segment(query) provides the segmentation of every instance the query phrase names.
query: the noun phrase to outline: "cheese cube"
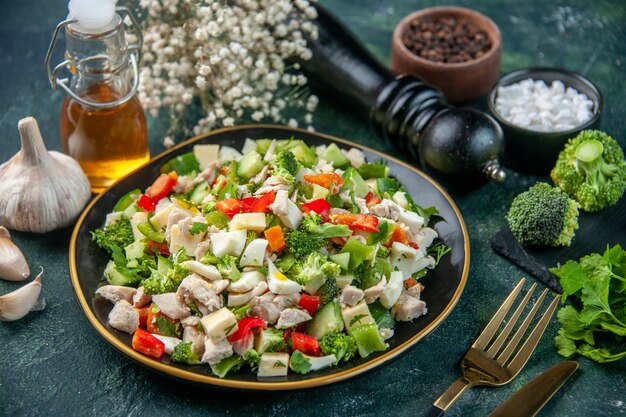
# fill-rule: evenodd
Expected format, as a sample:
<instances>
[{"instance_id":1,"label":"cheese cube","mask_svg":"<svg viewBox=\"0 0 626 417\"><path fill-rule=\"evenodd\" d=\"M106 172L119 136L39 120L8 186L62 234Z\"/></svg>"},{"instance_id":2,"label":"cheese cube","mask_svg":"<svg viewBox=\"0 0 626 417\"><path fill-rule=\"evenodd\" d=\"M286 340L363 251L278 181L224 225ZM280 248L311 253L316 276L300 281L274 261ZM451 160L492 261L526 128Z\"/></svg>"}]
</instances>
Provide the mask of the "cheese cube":
<instances>
[{"instance_id":1,"label":"cheese cube","mask_svg":"<svg viewBox=\"0 0 626 417\"><path fill-rule=\"evenodd\" d=\"M193 151L194 155L198 162L201 170L207 169L211 162L213 162L219 159L219 152L220 146L213 144L202 144L193 146Z\"/></svg>"},{"instance_id":2,"label":"cheese cube","mask_svg":"<svg viewBox=\"0 0 626 417\"><path fill-rule=\"evenodd\" d=\"M229 230L233 231L236 230L251 230L255 231L260 232L264 230L266 226L266 221L264 213L241 213L233 216L232 220L229 223Z\"/></svg>"},{"instance_id":3,"label":"cheese cube","mask_svg":"<svg viewBox=\"0 0 626 417\"><path fill-rule=\"evenodd\" d=\"M259 367L257 375L259 377L267 377L286 376L288 371L289 362L290 356L286 353L265 353L260 357Z\"/></svg>"},{"instance_id":4,"label":"cheese cube","mask_svg":"<svg viewBox=\"0 0 626 417\"><path fill-rule=\"evenodd\" d=\"M201 322L202 326L207 337L208 337L215 341L222 340L237 330L237 320L234 314L227 308L225 307L220 309L202 317Z\"/></svg>"}]
</instances>

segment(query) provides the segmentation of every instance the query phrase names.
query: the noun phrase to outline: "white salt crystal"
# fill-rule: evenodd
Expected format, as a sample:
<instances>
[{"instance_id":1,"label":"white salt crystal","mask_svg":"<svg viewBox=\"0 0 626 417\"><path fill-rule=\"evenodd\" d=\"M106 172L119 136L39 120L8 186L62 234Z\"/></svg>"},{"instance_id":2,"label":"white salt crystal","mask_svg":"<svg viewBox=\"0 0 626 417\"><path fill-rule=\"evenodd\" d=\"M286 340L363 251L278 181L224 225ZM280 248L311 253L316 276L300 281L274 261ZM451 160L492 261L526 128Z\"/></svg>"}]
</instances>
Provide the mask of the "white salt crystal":
<instances>
[{"instance_id":1,"label":"white salt crystal","mask_svg":"<svg viewBox=\"0 0 626 417\"><path fill-rule=\"evenodd\" d=\"M517 83L498 88L495 104L496 110L504 119L513 124L530 130L548 132L570 130L588 121L592 116L593 102L585 95L570 87L566 88L564 83L559 80L553 81L549 87L543 80L533 80L529 78Z\"/></svg>"}]
</instances>

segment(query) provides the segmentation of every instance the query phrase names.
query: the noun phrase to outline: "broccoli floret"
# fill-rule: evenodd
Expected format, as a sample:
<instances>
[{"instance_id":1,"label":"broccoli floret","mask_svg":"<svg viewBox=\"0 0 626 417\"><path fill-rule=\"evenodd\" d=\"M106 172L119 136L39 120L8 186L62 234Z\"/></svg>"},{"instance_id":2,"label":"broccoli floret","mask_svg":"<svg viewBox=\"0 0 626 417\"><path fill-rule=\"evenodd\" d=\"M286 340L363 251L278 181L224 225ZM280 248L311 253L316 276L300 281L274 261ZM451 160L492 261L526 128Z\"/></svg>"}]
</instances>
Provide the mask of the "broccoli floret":
<instances>
[{"instance_id":1,"label":"broccoli floret","mask_svg":"<svg viewBox=\"0 0 626 417\"><path fill-rule=\"evenodd\" d=\"M312 215L303 219L299 228L319 237L327 238L347 236L351 236L352 232L347 225L337 225L330 223L322 223L323 219L322 216L316 213L312 213Z\"/></svg>"},{"instance_id":2,"label":"broccoli floret","mask_svg":"<svg viewBox=\"0 0 626 417\"><path fill-rule=\"evenodd\" d=\"M319 288L318 295L320 296L322 305L326 304L332 301L339 293L341 289L338 286L336 279L334 278L327 279L320 289Z\"/></svg>"},{"instance_id":3,"label":"broccoli floret","mask_svg":"<svg viewBox=\"0 0 626 417\"><path fill-rule=\"evenodd\" d=\"M257 351L253 349L250 349L244 353L244 359L247 361L250 366L251 370L254 372L258 372L258 369L260 361L260 356Z\"/></svg>"},{"instance_id":4,"label":"broccoli floret","mask_svg":"<svg viewBox=\"0 0 626 417\"><path fill-rule=\"evenodd\" d=\"M551 177L556 184L576 200L585 211L597 211L615 204L621 197L626 189L626 163L623 152L618 143L611 136L599 131L586 130L581 132L578 136L570 140L561 152L551 173Z\"/></svg>"},{"instance_id":5,"label":"broccoli floret","mask_svg":"<svg viewBox=\"0 0 626 417\"><path fill-rule=\"evenodd\" d=\"M141 286L143 286L146 293L151 295L160 294L171 292L175 292L180 284L173 281L160 273L156 269L151 269L151 273L150 277L146 278L141 281Z\"/></svg>"},{"instance_id":6,"label":"broccoli floret","mask_svg":"<svg viewBox=\"0 0 626 417\"><path fill-rule=\"evenodd\" d=\"M329 278L334 278L340 274L341 266L333 262L327 257L318 252L311 252L304 262L299 263L296 268L297 272L294 279L300 284L305 285L310 281L318 281L322 283Z\"/></svg>"},{"instance_id":7,"label":"broccoli floret","mask_svg":"<svg viewBox=\"0 0 626 417\"><path fill-rule=\"evenodd\" d=\"M293 184L295 181L295 176L298 170L298 162L295 156L292 152L287 150L283 150L276 154L274 160L270 164L272 171L272 176L280 177L290 184Z\"/></svg>"},{"instance_id":8,"label":"broccoli floret","mask_svg":"<svg viewBox=\"0 0 626 417\"><path fill-rule=\"evenodd\" d=\"M285 235L286 250L291 253L300 258L306 258L310 253L318 251L325 243L325 239L302 230L298 229L290 232Z\"/></svg>"},{"instance_id":9,"label":"broccoli floret","mask_svg":"<svg viewBox=\"0 0 626 417\"><path fill-rule=\"evenodd\" d=\"M568 197L568 195L558 188L540 182L536 184L527 191L518 195L513 201L506 217L511 230L522 246L536 245L569 246L574 235L575 230L578 229L578 203Z\"/></svg>"},{"instance_id":10,"label":"broccoli floret","mask_svg":"<svg viewBox=\"0 0 626 417\"><path fill-rule=\"evenodd\" d=\"M112 254L113 252L113 247L116 246L120 248L123 248L135 241L130 221L127 217L122 217L113 224L95 230L91 232L93 241L101 248Z\"/></svg>"},{"instance_id":11,"label":"broccoli floret","mask_svg":"<svg viewBox=\"0 0 626 417\"><path fill-rule=\"evenodd\" d=\"M191 351L192 342L179 342L175 347L172 352L171 357L172 361L181 363L185 363L190 365L194 365L201 364L201 362L197 355Z\"/></svg>"},{"instance_id":12,"label":"broccoli floret","mask_svg":"<svg viewBox=\"0 0 626 417\"><path fill-rule=\"evenodd\" d=\"M334 354L336 358L336 362L333 364L337 365L340 360L347 361L356 355L357 347L354 338L344 333L335 332L337 333L328 333L319 340L319 344L322 351L323 355L327 355Z\"/></svg>"},{"instance_id":13,"label":"broccoli floret","mask_svg":"<svg viewBox=\"0 0 626 417\"><path fill-rule=\"evenodd\" d=\"M231 255L227 255L219 259L217 266L218 270L223 277L236 281L241 277L241 273L237 267L237 258Z\"/></svg>"}]
</instances>

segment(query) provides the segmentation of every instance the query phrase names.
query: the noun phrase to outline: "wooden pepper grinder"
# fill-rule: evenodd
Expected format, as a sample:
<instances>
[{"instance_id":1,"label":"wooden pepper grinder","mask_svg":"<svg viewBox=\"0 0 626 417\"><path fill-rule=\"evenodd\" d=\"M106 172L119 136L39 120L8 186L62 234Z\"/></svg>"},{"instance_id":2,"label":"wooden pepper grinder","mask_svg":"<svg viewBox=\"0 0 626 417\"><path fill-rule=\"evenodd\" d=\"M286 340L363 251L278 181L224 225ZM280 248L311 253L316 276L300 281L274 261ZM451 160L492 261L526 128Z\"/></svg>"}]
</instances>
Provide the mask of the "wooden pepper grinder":
<instances>
[{"instance_id":1,"label":"wooden pepper grinder","mask_svg":"<svg viewBox=\"0 0 626 417\"><path fill-rule=\"evenodd\" d=\"M370 54L338 20L322 7L315 5L318 11L317 25L319 36L316 40L309 39L309 45L314 57L301 63L312 84L325 90L354 105L356 110L367 115L378 135L403 152L407 152L432 169L453 179L466 182L486 179L502 181L507 177L498 160L504 149L503 132L495 120L485 113L473 109L450 106L440 91L413 75L396 76Z\"/></svg>"}]
</instances>

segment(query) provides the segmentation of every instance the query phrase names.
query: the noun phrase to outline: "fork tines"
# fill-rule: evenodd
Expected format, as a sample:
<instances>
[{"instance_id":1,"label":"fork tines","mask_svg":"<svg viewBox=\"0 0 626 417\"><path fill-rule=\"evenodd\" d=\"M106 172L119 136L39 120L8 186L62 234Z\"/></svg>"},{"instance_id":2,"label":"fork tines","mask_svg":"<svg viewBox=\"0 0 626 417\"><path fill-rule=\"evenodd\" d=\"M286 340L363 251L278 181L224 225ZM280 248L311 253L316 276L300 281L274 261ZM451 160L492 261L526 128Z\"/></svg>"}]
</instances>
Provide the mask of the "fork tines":
<instances>
[{"instance_id":1,"label":"fork tines","mask_svg":"<svg viewBox=\"0 0 626 417\"><path fill-rule=\"evenodd\" d=\"M493 340L496 333L521 291L526 281L523 277L500 307L496 313L472 346L477 349L485 352L487 356L497 361L498 364L511 370L515 374L521 369L538 343L558 304L559 297L555 296L525 341L521 346L512 360L508 361L515 351L544 300L549 293L547 288L541 293L524 319L506 345L502 348L529 302L529 301L537 286L535 282L531 287L515 310L498 336Z\"/></svg>"}]
</instances>

